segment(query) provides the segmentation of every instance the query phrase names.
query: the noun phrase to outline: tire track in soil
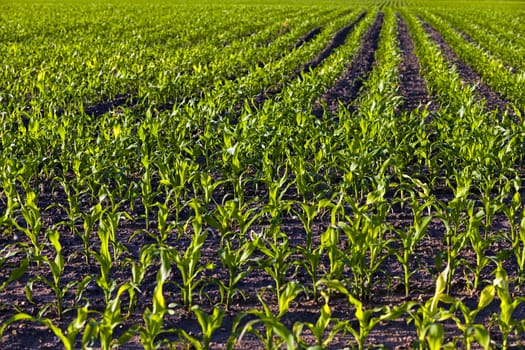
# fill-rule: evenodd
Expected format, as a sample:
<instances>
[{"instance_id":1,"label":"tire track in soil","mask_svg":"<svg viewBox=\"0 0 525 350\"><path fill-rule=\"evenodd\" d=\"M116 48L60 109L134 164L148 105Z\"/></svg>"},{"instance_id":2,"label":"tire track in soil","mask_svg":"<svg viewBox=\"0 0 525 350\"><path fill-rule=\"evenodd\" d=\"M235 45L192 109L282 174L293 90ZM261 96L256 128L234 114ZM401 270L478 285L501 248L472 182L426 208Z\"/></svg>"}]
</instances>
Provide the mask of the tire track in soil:
<instances>
[{"instance_id":1,"label":"tire track in soil","mask_svg":"<svg viewBox=\"0 0 525 350\"><path fill-rule=\"evenodd\" d=\"M380 12L373 24L363 37L361 41L361 47L346 71L341 77L337 79L333 86L321 96L318 102L312 109L312 114L321 118L325 111L333 115L337 114L338 108L340 103L347 106L357 98L367 75L373 68L375 61L375 52L378 48L380 31L383 23L384 13ZM326 105L325 109L322 105Z\"/></svg>"},{"instance_id":2,"label":"tire track in soil","mask_svg":"<svg viewBox=\"0 0 525 350\"><path fill-rule=\"evenodd\" d=\"M435 109L436 107L434 102L429 95L428 89L425 81L420 72L419 60L415 54L415 48L407 24L399 14L397 15L398 33L398 38L399 46L402 56L402 61L399 68L400 82L400 90L403 97L405 111L410 112L417 108L421 108L430 103L429 109Z\"/></svg>"},{"instance_id":3,"label":"tire track in soil","mask_svg":"<svg viewBox=\"0 0 525 350\"><path fill-rule=\"evenodd\" d=\"M481 76L471 67L461 60L454 52L437 30L421 18L417 18L421 21L423 27L433 41L438 44L442 53L451 66L455 65L462 80L467 83L475 86L475 92L478 96L486 101L485 108L487 111L496 110L503 112L509 110L510 103L500 95L483 82Z\"/></svg>"}]
</instances>

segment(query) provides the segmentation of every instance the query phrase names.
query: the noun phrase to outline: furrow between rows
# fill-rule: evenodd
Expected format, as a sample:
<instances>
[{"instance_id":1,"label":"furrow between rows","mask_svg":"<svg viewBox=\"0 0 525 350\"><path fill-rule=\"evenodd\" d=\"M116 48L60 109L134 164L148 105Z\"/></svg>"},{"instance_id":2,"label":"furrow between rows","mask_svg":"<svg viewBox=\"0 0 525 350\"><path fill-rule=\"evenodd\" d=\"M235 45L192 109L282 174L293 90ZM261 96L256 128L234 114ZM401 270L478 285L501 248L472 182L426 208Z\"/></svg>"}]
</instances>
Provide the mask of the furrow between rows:
<instances>
[{"instance_id":1,"label":"furrow between rows","mask_svg":"<svg viewBox=\"0 0 525 350\"><path fill-rule=\"evenodd\" d=\"M414 44L407 25L400 15L397 16L398 28L398 40L403 59L402 60L399 70L400 76L400 91L403 97L405 110L409 112L413 111L414 109L422 107L430 103L432 108L435 107L433 101L429 95L426 83L420 72L419 60L415 54Z\"/></svg>"},{"instance_id":2,"label":"furrow between rows","mask_svg":"<svg viewBox=\"0 0 525 350\"><path fill-rule=\"evenodd\" d=\"M318 66L328 57L332 54L332 52L340 46L343 45L352 29L365 17L366 13L367 12L363 12L355 21L344 27L338 31L330 41L326 47L311 61L305 64L298 69L297 74L299 74L302 72L306 72L311 69L314 69Z\"/></svg>"},{"instance_id":3,"label":"furrow between rows","mask_svg":"<svg viewBox=\"0 0 525 350\"><path fill-rule=\"evenodd\" d=\"M300 66L287 80L290 81L298 77L300 74L308 72L310 69L314 69L319 66L322 62L332 54L334 50L345 43L346 39L354 27L363 20L366 15L365 11L358 16L356 20L336 32L325 48L311 61ZM278 86L268 91L260 93L253 98L253 107L258 108L262 106L266 100L273 98L282 91L283 83Z\"/></svg>"},{"instance_id":4,"label":"furrow between rows","mask_svg":"<svg viewBox=\"0 0 525 350\"><path fill-rule=\"evenodd\" d=\"M322 95L317 104L313 108L312 113L318 116L322 115L325 109L329 114L337 114L339 104L347 106L356 99L367 75L373 68L375 60L374 54L378 47L379 41L379 37L384 17L384 13L379 13L374 23L365 34L362 40L362 45L346 71L334 84L331 88Z\"/></svg>"},{"instance_id":5,"label":"furrow between rows","mask_svg":"<svg viewBox=\"0 0 525 350\"><path fill-rule=\"evenodd\" d=\"M424 20L420 19L425 30L428 33L432 40L438 44L445 58L450 64L451 66L455 66L459 74L465 83L475 86L475 92L478 96L486 101L485 109L490 110L495 110L504 111L508 109L509 102L507 101L483 82L479 74L471 67L461 60L447 43L439 32Z\"/></svg>"}]
</instances>

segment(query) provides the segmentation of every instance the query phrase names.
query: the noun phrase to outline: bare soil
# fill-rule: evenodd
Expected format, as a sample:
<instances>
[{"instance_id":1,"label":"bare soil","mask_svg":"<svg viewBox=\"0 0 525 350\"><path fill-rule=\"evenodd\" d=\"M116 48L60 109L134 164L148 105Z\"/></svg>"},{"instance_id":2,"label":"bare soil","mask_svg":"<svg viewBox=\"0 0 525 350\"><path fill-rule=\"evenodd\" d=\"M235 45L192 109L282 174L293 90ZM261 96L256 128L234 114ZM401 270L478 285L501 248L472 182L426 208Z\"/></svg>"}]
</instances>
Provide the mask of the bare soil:
<instances>
[{"instance_id":1,"label":"bare soil","mask_svg":"<svg viewBox=\"0 0 525 350\"><path fill-rule=\"evenodd\" d=\"M372 70L375 59L374 53L377 49L384 13L379 13L374 23L371 27L365 34L361 42L361 47L346 71L334 84L330 89L321 96L320 100L313 110L313 113L318 116L322 115L325 109L328 114L336 115L340 103L345 106L349 106L357 97L368 73Z\"/></svg>"},{"instance_id":2,"label":"bare soil","mask_svg":"<svg viewBox=\"0 0 525 350\"><path fill-rule=\"evenodd\" d=\"M403 270L393 255L385 250L386 257L372 283L370 297L363 301L367 309L385 306L397 306L409 300L421 302L429 300L434 292L436 278L443 267L440 259L447 251L444 241L445 227L438 219L431 221L428 233L417 245L412 263L411 293L407 298L404 293ZM32 264L20 280L9 284L0 293L0 322L4 322L18 311L36 315L48 306L44 315L64 330L75 315L74 311L66 312L62 318L58 317L54 309L56 298L51 289L36 279L40 276L51 279L50 270L44 265ZM339 101L349 105L357 96L365 78L372 68L383 18L381 13L363 39L362 46L348 70L322 98L326 103L328 113L336 113ZM112 277L120 284L131 279L131 270L127 260L138 260L141 248L156 241L146 233L144 220L138 219L145 213L138 202L134 209L123 207L137 220L131 221L123 220L117 233L117 241L122 242L127 249L113 266ZM273 284L271 277L258 267L250 272L238 286L246 294L246 299L236 298L221 327L214 335L211 349L224 349L238 315L249 310L263 308L256 295ZM403 54L402 69L402 92L407 110L414 110L432 100L419 73L419 66L406 25L399 19L399 40ZM8 327L0 343L1 349L56 349L61 347L59 339L43 326L36 323L18 322ZM99 274L99 266L93 259L88 264L83 257L82 240L68 228L59 224L66 268L61 282L63 286ZM203 264L213 262L216 269L202 273L203 280L207 281L196 301L204 310L210 310L220 299L219 289L213 280L226 281L228 271L222 264L217 251L221 238L218 232L211 230L201 251ZM406 315L397 320L381 322L371 333L367 343L371 347L379 344L388 349L410 349L416 346L417 333L413 323L408 324ZM142 317L146 308L151 308L159 263L157 259L149 269L140 288L137 304L113 331L120 336L132 326L145 324ZM164 328L183 329L195 336L199 336L200 329L195 317L180 305L180 293L174 283L169 283L164 290L167 304L171 305L173 313L164 317ZM469 289L470 267L475 265L475 253L466 247L461 253L462 260L455 273L450 294L475 308L480 292ZM44 182L40 204L46 228L67 219L66 213L58 204L68 207L66 197L59 186ZM98 321L106 307L102 290L92 281L80 299L75 286L65 294L64 305L72 309L89 303L91 320ZM303 293L297 297L282 320L290 330L297 321L316 323L322 303ZM281 229L288 237L293 254L298 254L296 247L305 246L305 233L302 223L291 213L282 218ZM447 58L456 65L467 81L479 83L479 76L456 57L437 32L426 24L425 27L442 48ZM335 318L352 321L356 325L355 310L345 299L333 297L330 304ZM407 208L395 207L388 217L388 222L396 229L408 228L413 221L413 215ZM500 307L496 300L478 317L490 331L493 340L499 341L502 337L492 316ZM312 69L342 42L356 23L352 23L337 34L328 46L307 69ZM288 267L286 279L311 287L311 282L303 268ZM20 253L7 258L0 273L0 281L4 281L10 272L22 263L24 255ZM0 246L14 249L21 244L31 244L26 237L1 233ZM121 96L117 100L86 108L88 113L97 115L128 101L130 96ZM238 349L263 349L262 344L252 335L248 334L236 343ZM328 349L341 349L355 344L350 334L341 334L334 338ZM512 250L507 241L493 240L485 253L489 256ZM314 242L319 242L321 235L330 223L326 214L313 224ZM478 84L479 93L490 101L491 106L500 107L504 101ZM183 250L190 244L187 237L177 238L174 231L167 240L169 244ZM447 342L461 335L455 324L449 321L446 325ZM513 280L518 270L516 260L509 257L504 266ZM483 285L490 283L493 279L494 264L490 264L482 272ZM138 334L124 345L123 349L141 349ZM263 293L263 298L274 312L279 308L271 293ZM494 230L508 229L508 222L503 217L496 217ZM525 340L518 335L510 337L514 348L525 348ZM525 296L523 286L512 285L513 297ZM247 201L259 196L266 199L268 194L261 190L247 195ZM448 201L452 193L445 191L435 194L438 200ZM26 285L33 280L32 303L26 297ZM261 232L268 224L261 221L252 226L253 232ZM525 307L519 307L514 314L515 319L525 319ZM173 282L180 282L180 273L173 266L170 277ZM90 238L90 249L97 250L98 238L94 232ZM228 193L228 189L218 189L218 201ZM177 334L164 334L172 342L178 342ZM395 231L386 233L385 239L395 238ZM54 253L48 249L43 254L52 258ZM126 295L121 306L126 312ZM0 202L0 211L5 212L5 205ZM325 269L328 263L325 256L322 265ZM347 270L344 277L351 278L351 272ZM313 335L305 337L312 344ZM458 342L456 347L461 348L465 345ZM91 204L83 203L86 210ZM157 217L154 211L150 217Z\"/></svg>"},{"instance_id":3,"label":"bare soil","mask_svg":"<svg viewBox=\"0 0 525 350\"><path fill-rule=\"evenodd\" d=\"M403 59L399 68L400 78L400 91L403 97L405 110L410 112L417 108L423 107L430 103L433 103L429 95L426 83L423 77L420 73L420 67L419 62L415 54L413 41L410 34L406 23L401 16L398 16L398 39Z\"/></svg>"},{"instance_id":4,"label":"bare soil","mask_svg":"<svg viewBox=\"0 0 525 350\"><path fill-rule=\"evenodd\" d=\"M422 21L423 26L432 39L438 44L444 56L449 63L457 68L459 74L464 82L475 86L475 93L481 98L486 101L485 108L490 111L491 110L506 111L509 105L509 102L483 82L481 77L474 69L464 62L457 56L438 31L426 22Z\"/></svg>"}]
</instances>

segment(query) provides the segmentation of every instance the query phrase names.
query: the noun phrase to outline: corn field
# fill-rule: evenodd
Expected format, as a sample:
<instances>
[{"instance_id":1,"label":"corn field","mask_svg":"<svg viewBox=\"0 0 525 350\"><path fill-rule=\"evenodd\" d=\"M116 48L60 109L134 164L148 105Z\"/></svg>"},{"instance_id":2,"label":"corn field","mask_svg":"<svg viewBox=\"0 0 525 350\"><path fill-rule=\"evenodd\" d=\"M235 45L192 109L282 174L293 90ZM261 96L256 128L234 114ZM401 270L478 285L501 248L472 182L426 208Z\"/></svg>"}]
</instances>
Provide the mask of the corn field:
<instances>
[{"instance_id":1,"label":"corn field","mask_svg":"<svg viewBox=\"0 0 525 350\"><path fill-rule=\"evenodd\" d=\"M282 1L91 0L7 0L0 3L0 347L4 349L370 349L525 349L525 1L439 1L421 0Z\"/></svg>"}]
</instances>

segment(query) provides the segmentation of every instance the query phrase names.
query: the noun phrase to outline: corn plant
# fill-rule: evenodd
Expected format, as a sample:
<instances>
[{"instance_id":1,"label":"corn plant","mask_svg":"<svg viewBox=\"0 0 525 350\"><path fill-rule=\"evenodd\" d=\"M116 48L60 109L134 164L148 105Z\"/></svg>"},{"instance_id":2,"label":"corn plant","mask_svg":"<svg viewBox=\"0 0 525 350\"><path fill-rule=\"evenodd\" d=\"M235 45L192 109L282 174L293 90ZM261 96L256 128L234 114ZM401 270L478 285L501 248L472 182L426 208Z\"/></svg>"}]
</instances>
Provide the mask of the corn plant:
<instances>
[{"instance_id":1,"label":"corn plant","mask_svg":"<svg viewBox=\"0 0 525 350\"><path fill-rule=\"evenodd\" d=\"M181 275L181 282L174 282L181 292L182 304L189 310L193 305L194 290L204 281L198 278L203 271L215 268L213 263L201 264L201 250L208 236L208 231L203 229L203 219L201 213L202 208L195 199L190 203L194 210L196 216L192 219L193 231L190 243L184 252L180 252L175 248L170 249L169 259L175 264Z\"/></svg>"},{"instance_id":2,"label":"corn plant","mask_svg":"<svg viewBox=\"0 0 525 350\"><path fill-rule=\"evenodd\" d=\"M351 199L347 199L344 203L348 203L352 211L352 217L343 213L344 221L337 222L337 228L346 236L348 248L343 250L342 256L352 272L352 281L351 285L353 290L360 298L369 296L374 274L376 274L383 260L388 256L387 254L389 241L385 239L386 233L389 229L385 221L386 216L389 205L385 202L375 204L369 209L368 205L360 206ZM373 213L369 214L369 210Z\"/></svg>"},{"instance_id":3,"label":"corn plant","mask_svg":"<svg viewBox=\"0 0 525 350\"><path fill-rule=\"evenodd\" d=\"M439 302L444 302L449 304L455 301L445 293L448 285L447 279L450 277L448 265L439 275L436 281L436 286L434 296L427 301L416 306L415 310L410 310L409 315L408 322L413 322L418 336L417 345L419 349L425 349L436 350L441 349L445 338L444 329L442 322L455 316L452 311L439 306Z\"/></svg>"},{"instance_id":4,"label":"corn plant","mask_svg":"<svg viewBox=\"0 0 525 350\"><path fill-rule=\"evenodd\" d=\"M214 308L211 315L210 315L203 310L197 305L195 305L190 309L194 313L201 328L202 334L202 341L192 336L182 329L179 330L179 332L185 340L186 339L196 350L206 350L210 349L211 338L214 332L220 327L221 327L224 316L225 315L223 310L217 307Z\"/></svg>"},{"instance_id":5,"label":"corn plant","mask_svg":"<svg viewBox=\"0 0 525 350\"><path fill-rule=\"evenodd\" d=\"M473 341L477 341L484 349L489 349L491 344L490 334L486 327L482 324L476 323L475 321L477 314L488 306L493 300L495 296L495 285L489 285L481 291L477 307L472 310L460 300L456 300L453 304L454 307L460 310L463 317L463 320L456 316L451 317L455 320L458 327L463 333L463 337L466 349L471 349Z\"/></svg>"},{"instance_id":6,"label":"corn plant","mask_svg":"<svg viewBox=\"0 0 525 350\"><path fill-rule=\"evenodd\" d=\"M487 256L486 251L492 242L492 239L488 238L483 239L480 233L480 227L484 214L483 210L475 211L475 201L469 201L466 208L469 220L466 229L466 233L473 249L476 255L476 264L473 269L474 275L473 289L477 290L480 283L480 278L482 270L493 260L493 257Z\"/></svg>"},{"instance_id":7,"label":"corn plant","mask_svg":"<svg viewBox=\"0 0 525 350\"><path fill-rule=\"evenodd\" d=\"M317 288L317 282L320 278L319 273L323 251L323 246L321 245L314 247L312 226L315 218L319 215L321 215L323 210L332 206L332 203L328 200L322 200L311 205L304 203L300 203L300 210L295 211L302 223L305 231L305 246L296 246L296 250L303 258L295 262L306 271L310 278L312 283L312 296L315 301L319 295Z\"/></svg>"},{"instance_id":8,"label":"corn plant","mask_svg":"<svg viewBox=\"0 0 525 350\"><path fill-rule=\"evenodd\" d=\"M525 279L525 207L520 214L519 219L520 220L519 225L520 223L518 234L514 238L512 242L512 249L516 258L518 265L518 283L522 283Z\"/></svg>"},{"instance_id":9,"label":"corn plant","mask_svg":"<svg viewBox=\"0 0 525 350\"><path fill-rule=\"evenodd\" d=\"M152 157L150 141L150 137L147 126L144 124L138 129L138 134L141 141L141 153L142 151L141 161L144 171L140 182L141 194L141 200L144 207L144 215L146 230L149 230L150 212L153 201L154 193L152 183L152 173L153 171L151 165ZM148 114L151 114L150 110Z\"/></svg>"},{"instance_id":10,"label":"corn plant","mask_svg":"<svg viewBox=\"0 0 525 350\"><path fill-rule=\"evenodd\" d=\"M226 236L221 240L221 245L218 252L222 263L228 270L228 283L219 282L224 306L228 311L234 297L238 294L245 299L245 295L242 289L237 288L238 283L252 270L252 265L249 264L253 259L252 255L256 249L258 244L257 240L247 240L235 246L233 240Z\"/></svg>"},{"instance_id":11,"label":"corn plant","mask_svg":"<svg viewBox=\"0 0 525 350\"><path fill-rule=\"evenodd\" d=\"M446 271L450 274L445 280L447 283L451 281L455 271L460 262L460 255L461 251L466 245L468 237L468 233L462 227L465 221L463 213L467 206L469 201L467 198L470 190L471 179L468 176L468 172L460 174L456 174L456 187L454 187L455 197L448 203L438 203L437 212L437 216L445 226L446 259L447 267ZM450 285L447 285L447 294L450 289Z\"/></svg>"},{"instance_id":12,"label":"corn plant","mask_svg":"<svg viewBox=\"0 0 525 350\"><path fill-rule=\"evenodd\" d=\"M100 202L91 208L89 212L83 212L81 213L83 224L83 229L82 233L79 233L81 240L82 238L85 260L86 264L90 264L91 259L90 246L91 239L91 235L94 231L95 225L101 218L107 209L103 209L103 208Z\"/></svg>"},{"instance_id":13,"label":"corn plant","mask_svg":"<svg viewBox=\"0 0 525 350\"><path fill-rule=\"evenodd\" d=\"M359 350L365 349L366 341L370 332L381 322L388 320L393 320L398 318L412 309L413 303L405 303L400 306L392 308L386 306L377 308L365 309L363 303L351 294L341 281L333 280L322 280L318 282L326 289L326 293L337 292L347 297L350 304L351 304L355 307L355 311L354 315L358 321L359 327L356 329L352 324L350 320L340 321L336 327L337 330L341 327L346 331L350 332L356 341Z\"/></svg>"},{"instance_id":14,"label":"corn plant","mask_svg":"<svg viewBox=\"0 0 525 350\"><path fill-rule=\"evenodd\" d=\"M343 322L337 322L337 320L332 317L332 312L329 303L330 296L324 291L319 292L323 297L325 301L320 311L320 314L315 324L310 322L294 322L293 333L297 343L301 348L314 349L326 349L337 335L345 331L346 324ZM314 346L309 346L301 337L304 327L307 327L313 334L316 342Z\"/></svg>"},{"instance_id":15,"label":"corn plant","mask_svg":"<svg viewBox=\"0 0 525 350\"><path fill-rule=\"evenodd\" d=\"M67 291L77 283L77 281L72 281L63 286L61 282L65 265L64 258L62 254L62 246L60 242L60 234L56 229L52 229L47 232L47 236L52 245L52 246L55 251L55 259L50 259L45 256L42 258L44 262L49 268L52 274L52 280L47 280L44 276L39 276L35 279L45 284L52 290L56 297L56 302L52 303L56 308L58 318L62 318L64 298Z\"/></svg>"},{"instance_id":16,"label":"corn plant","mask_svg":"<svg viewBox=\"0 0 525 350\"><path fill-rule=\"evenodd\" d=\"M100 243L99 251L93 251L92 253L99 265L100 271L100 275L96 277L96 283L104 292L106 304L110 301L111 295L117 286L117 281L111 278L111 270L119 255L117 247L121 244L116 241L115 234L116 227L114 226L116 221L118 222L119 213L114 214L106 213L106 215L101 216L99 227L97 233ZM113 245L113 254L111 251Z\"/></svg>"},{"instance_id":17,"label":"corn plant","mask_svg":"<svg viewBox=\"0 0 525 350\"><path fill-rule=\"evenodd\" d=\"M412 196L411 201L411 208L413 215L413 224L407 229L395 229L395 231L401 241L403 246L402 250L398 251L394 250L393 254L394 254L403 267L405 294L408 298L410 291L410 278L414 273L414 271L411 272L410 265L411 259L418 242L425 236L428 226L432 219L432 216L423 216L424 211L431 208L432 202L430 201L426 201L421 204L419 203L418 199Z\"/></svg>"},{"instance_id":18,"label":"corn plant","mask_svg":"<svg viewBox=\"0 0 525 350\"><path fill-rule=\"evenodd\" d=\"M131 259L127 262L131 265L131 279L128 283L130 287L128 290L129 298L128 312L128 316L130 316L137 302L137 293L140 294L144 291L141 290L141 285L145 277L147 269L150 267L156 254L158 251L158 246L154 244L150 244L141 248L138 261Z\"/></svg>"},{"instance_id":19,"label":"corn plant","mask_svg":"<svg viewBox=\"0 0 525 350\"><path fill-rule=\"evenodd\" d=\"M118 288L118 290L115 296L107 301L105 310L102 312L96 312L100 315L98 319L92 318L87 321L82 338L82 343L84 347L90 347L98 340L102 349L110 349L124 343L132 336L131 332L126 332L118 338L114 338L114 332L117 327L124 322L124 317L122 316L121 303L121 296L129 289L129 285L125 284Z\"/></svg>"},{"instance_id":20,"label":"corn plant","mask_svg":"<svg viewBox=\"0 0 525 350\"><path fill-rule=\"evenodd\" d=\"M279 306L278 313L274 315L269 306L264 300L265 289L256 294L263 308L263 311L255 309L250 310L242 316L254 316L255 318L245 323L242 327L238 335L236 329L241 326L240 320L237 320L234 327L234 336L229 341L230 346L233 346L237 340L240 342L246 332L254 334L262 341L265 349L278 349L285 345L287 349L296 349L296 343L294 335L280 320L284 314L288 311L290 303L297 297L301 290L300 286L294 282L288 282L284 288L278 301ZM264 328L264 333L255 326L261 324Z\"/></svg>"},{"instance_id":21,"label":"corn plant","mask_svg":"<svg viewBox=\"0 0 525 350\"><path fill-rule=\"evenodd\" d=\"M31 251L31 255L37 259L38 265L40 260L41 254L44 247L41 235L44 227L42 220L41 213L36 201L37 201L37 197L36 193L28 189L25 200L24 202L19 197L19 201L21 204L21 212L26 223L26 227L21 227L18 223L14 222L15 226L26 235L32 244Z\"/></svg>"},{"instance_id":22,"label":"corn plant","mask_svg":"<svg viewBox=\"0 0 525 350\"><path fill-rule=\"evenodd\" d=\"M39 317L35 317L26 313L18 313L5 322L0 327L0 335L2 337L7 327L12 324L19 321L27 321L39 323L49 328L57 338L59 338L65 350L71 350L75 349L77 336L86 326L87 320L89 313L89 303L83 307L77 309L77 317L70 322L66 330L63 330L54 323L52 319Z\"/></svg>"},{"instance_id":23,"label":"corn plant","mask_svg":"<svg viewBox=\"0 0 525 350\"><path fill-rule=\"evenodd\" d=\"M264 237L254 240L257 244L257 249L266 257L257 260L258 266L272 277L274 285L274 291L279 302L281 300L284 292L284 288L288 270L292 267L292 263L290 260L291 252L287 235L283 233L273 235L272 239L265 239Z\"/></svg>"},{"instance_id":24,"label":"corn plant","mask_svg":"<svg viewBox=\"0 0 525 350\"><path fill-rule=\"evenodd\" d=\"M171 271L169 257L169 252L165 249L160 249L160 257L161 265L157 273L156 280L156 285L153 293L152 308L146 308L143 317L145 326L138 329L140 334L141 342L146 350L158 349L161 344L157 338L167 331L163 329L164 316L169 311L165 299L163 290L164 286L168 281Z\"/></svg>"},{"instance_id":25,"label":"corn plant","mask_svg":"<svg viewBox=\"0 0 525 350\"><path fill-rule=\"evenodd\" d=\"M511 332L517 329L518 324L518 320L513 319L513 314L519 305L525 302L525 297L513 297L510 292L509 285L509 281L507 273L499 262L495 272L495 276L493 284L495 288L495 293L500 301L500 312L497 318L497 323L502 335L502 348L508 348L508 339Z\"/></svg>"}]
</instances>

